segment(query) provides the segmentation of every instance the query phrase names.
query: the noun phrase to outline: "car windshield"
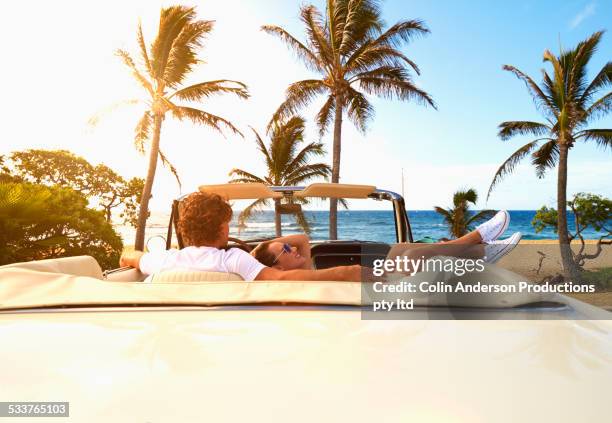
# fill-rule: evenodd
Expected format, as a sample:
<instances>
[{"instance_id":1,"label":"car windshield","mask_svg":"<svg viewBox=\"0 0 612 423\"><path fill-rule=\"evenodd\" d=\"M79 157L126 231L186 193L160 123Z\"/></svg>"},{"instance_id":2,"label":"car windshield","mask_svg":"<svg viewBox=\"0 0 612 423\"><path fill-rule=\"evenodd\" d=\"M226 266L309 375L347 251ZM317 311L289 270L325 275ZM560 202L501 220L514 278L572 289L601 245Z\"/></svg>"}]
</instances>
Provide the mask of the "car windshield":
<instances>
[{"instance_id":1,"label":"car windshield","mask_svg":"<svg viewBox=\"0 0 612 423\"><path fill-rule=\"evenodd\" d=\"M392 203L388 201L376 201L372 199L353 199L348 202L348 208L344 208L339 205L338 218L338 240L353 240L392 243L396 242L395 222ZM293 213L280 215L282 235L286 235L309 232L309 237L314 241L329 240L329 202L320 200L314 200L312 206L303 206L303 214L307 223L309 231L302 225ZM271 238L276 236L275 214L274 210L264 210L255 212L246 220L242 226L239 223L241 211L249 203L241 201L234 205L234 214L230 226L230 236L239 238L247 241Z\"/></svg>"}]
</instances>

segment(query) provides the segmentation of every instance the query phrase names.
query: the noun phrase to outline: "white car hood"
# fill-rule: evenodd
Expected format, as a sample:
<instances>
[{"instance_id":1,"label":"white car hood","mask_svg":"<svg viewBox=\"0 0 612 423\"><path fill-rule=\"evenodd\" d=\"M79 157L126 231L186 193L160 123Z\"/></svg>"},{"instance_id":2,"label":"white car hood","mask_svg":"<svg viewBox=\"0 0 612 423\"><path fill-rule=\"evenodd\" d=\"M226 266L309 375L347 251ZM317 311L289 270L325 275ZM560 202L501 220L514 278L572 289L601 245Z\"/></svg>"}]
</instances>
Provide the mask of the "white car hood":
<instances>
[{"instance_id":1,"label":"white car hood","mask_svg":"<svg viewBox=\"0 0 612 423\"><path fill-rule=\"evenodd\" d=\"M355 307L312 307L278 308L222 307L215 309L79 309L59 311L0 313L0 397L4 401L70 401L70 421L188 422L203 421L392 421L461 422L522 421L604 421L609 419L609 394L612 389L612 323L608 321L364 321Z\"/></svg>"}]
</instances>

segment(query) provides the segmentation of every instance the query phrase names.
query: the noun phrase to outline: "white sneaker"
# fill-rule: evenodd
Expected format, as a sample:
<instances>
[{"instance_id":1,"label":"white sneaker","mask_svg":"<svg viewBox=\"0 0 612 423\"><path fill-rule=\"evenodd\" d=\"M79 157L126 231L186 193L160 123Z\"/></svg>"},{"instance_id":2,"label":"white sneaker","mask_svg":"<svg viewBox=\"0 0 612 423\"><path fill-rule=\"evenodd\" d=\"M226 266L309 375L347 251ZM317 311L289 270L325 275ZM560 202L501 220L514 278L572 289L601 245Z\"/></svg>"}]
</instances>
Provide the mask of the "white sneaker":
<instances>
[{"instance_id":1,"label":"white sneaker","mask_svg":"<svg viewBox=\"0 0 612 423\"><path fill-rule=\"evenodd\" d=\"M514 249L521 239L523 235L519 232L517 232L508 238L503 240L493 241L492 243L485 245L484 250L485 254L483 258L485 262L490 263L494 263L500 260L504 256Z\"/></svg>"},{"instance_id":2,"label":"white sneaker","mask_svg":"<svg viewBox=\"0 0 612 423\"><path fill-rule=\"evenodd\" d=\"M509 213L505 210L500 210L494 217L478 226L476 229L479 233L481 237L483 242L488 244L497 239L503 234L508 227L510 221L510 217Z\"/></svg>"}]
</instances>

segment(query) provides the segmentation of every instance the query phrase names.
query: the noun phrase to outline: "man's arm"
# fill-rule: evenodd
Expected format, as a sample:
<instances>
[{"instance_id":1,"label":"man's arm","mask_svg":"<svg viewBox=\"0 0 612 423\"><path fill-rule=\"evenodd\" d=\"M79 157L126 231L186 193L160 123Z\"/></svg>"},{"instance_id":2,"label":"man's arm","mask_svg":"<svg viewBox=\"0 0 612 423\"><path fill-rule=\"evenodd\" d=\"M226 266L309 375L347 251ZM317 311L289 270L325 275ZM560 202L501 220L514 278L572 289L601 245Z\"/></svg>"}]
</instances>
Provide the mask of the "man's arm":
<instances>
[{"instance_id":1,"label":"man's arm","mask_svg":"<svg viewBox=\"0 0 612 423\"><path fill-rule=\"evenodd\" d=\"M350 281L361 282L362 267L357 264L352 266L340 266L326 269L316 270L308 270L300 269L284 271L269 267L266 267L260 271L255 280L282 280L315 281Z\"/></svg>"},{"instance_id":2,"label":"man's arm","mask_svg":"<svg viewBox=\"0 0 612 423\"><path fill-rule=\"evenodd\" d=\"M292 235L289 235L277 238L271 241L286 243L297 248L298 252L305 260L305 262L302 268L305 269L312 269L313 267L311 256L310 240L307 235L303 234L296 234Z\"/></svg>"},{"instance_id":3,"label":"man's arm","mask_svg":"<svg viewBox=\"0 0 612 423\"><path fill-rule=\"evenodd\" d=\"M121 256L120 261L120 267L133 267L140 270L140 261L142 257L145 253L141 251L124 251Z\"/></svg>"}]
</instances>

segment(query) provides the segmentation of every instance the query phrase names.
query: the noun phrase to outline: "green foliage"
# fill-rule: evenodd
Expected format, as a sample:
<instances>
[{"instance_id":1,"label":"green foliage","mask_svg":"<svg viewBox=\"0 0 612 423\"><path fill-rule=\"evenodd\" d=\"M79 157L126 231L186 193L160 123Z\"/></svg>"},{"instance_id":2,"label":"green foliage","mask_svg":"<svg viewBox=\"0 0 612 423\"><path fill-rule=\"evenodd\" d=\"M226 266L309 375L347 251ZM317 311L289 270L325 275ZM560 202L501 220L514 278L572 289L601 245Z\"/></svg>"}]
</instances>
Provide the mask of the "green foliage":
<instances>
[{"instance_id":1,"label":"green foliage","mask_svg":"<svg viewBox=\"0 0 612 423\"><path fill-rule=\"evenodd\" d=\"M92 255L105 270L116 267L123 246L120 238L105 219L102 212L87 208L87 199L81 194L69 188L51 187L26 183L0 183L0 264L33 260L80 255Z\"/></svg>"},{"instance_id":2,"label":"green foliage","mask_svg":"<svg viewBox=\"0 0 612 423\"><path fill-rule=\"evenodd\" d=\"M581 279L583 283L590 284L597 286L604 289L608 289L612 288L612 267L604 268L592 271L585 271L581 272Z\"/></svg>"},{"instance_id":3,"label":"green foliage","mask_svg":"<svg viewBox=\"0 0 612 423\"><path fill-rule=\"evenodd\" d=\"M558 214L556 209L544 206L538 210L531 223L537 233L539 233L543 230L548 227L552 228L556 234L558 230Z\"/></svg>"},{"instance_id":4,"label":"green foliage","mask_svg":"<svg viewBox=\"0 0 612 423\"><path fill-rule=\"evenodd\" d=\"M65 150L43 150L32 149L24 151L15 152L10 155L10 168L5 166L7 173L12 175L14 181L22 181L50 186L68 187L80 193L94 205L103 211L106 221L111 223L113 210L118 208L120 217L127 224L135 225L138 205L144 182L142 178L133 178L127 181L111 169L103 164L93 166L85 159Z\"/></svg>"},{"instance_id":5,"label":"green foliage","mask_svg":"<svg viewBox=\"0 0 612 423\"><path fill-rule=\"evenodd\" d=\"M493 216L496 212L493 210L483 210L475 214L469 210L470 203L475 205L478 197L477 192L473 189L469 189L455 192L453 196L453 207L446 209L437 206L433 209L442 216L448 226L449 233L452 237L459 238L474 230L474 225Z\"/></svg>"},{"instance_id":6,"label":"green foliage","mask_svg":"<svg viewBox=\"0 0 612 423\"><path fill-rule=\"evenodd\" d=\"M598 257L602 250L602 245L610 244L612 236L612 200L598 195L587 193L578 193L567 204L574 214L575 232L569 235L569 240L580 239L581 246L578 252L572 251L572 256L575 264L580 268L583 266L586 260ZM531 222L537 234L546 228L552 228L556 233L558 230L558 210L544 206L535 213L536 214ZM595 252L589 254L585 253L585 242L582 235L583 231L589 227L600 233Z\"/></svg>"},{"instance_id":7,"label":"green foliage","mask_svg":"<svg viewBox=\"0 0 612 423\"><path fill-rule=\"evenodd\" d=\"M270 139L269 147L266 145L258 133L253 129L256 144L266 165L267 175L260 177L246 171L235 168L229 173L232 178L229 183L262 183L274 186L290 186L299 185L318 177L323 178L328 178L331 172L330 167L323 163L310 164L310 160L314 157L321 157L326 154L322 144L318 143L310 143L300 149L304 136L305 122L303 118L298 116L294 116L286 121L276 121L269 131ZM239 216L239 223L242 227L253 213L269 205L269 199L259 199L254 202L244 209ZM311 232L305 214L301 211L296 214L296 221L306 233ZM308 203L307 199L295 198L294 203L304 204ZM280 219L277 209L275 218Z\"/></svg>"},{"instance_id":8,"label":"green foliage","mask_svg":"<svg viewBox=\"0 0 612 423\"><path fill-rule=\"evenodd\" d=\"M576 229L571 239L579 237L586 228L590 227L596 231L602 233L603 237L612 236L612 227L610 226L612 217L612 200L598 195L587 193L577 193L573 199L567 202L568 207L574 212ZM532 221L532 223L537 233L548 227L552 228L556 233L558 229L558 223L557 218L558 214L556 209L544 206L537 211Z\"/></svg>"}]
</instances>

